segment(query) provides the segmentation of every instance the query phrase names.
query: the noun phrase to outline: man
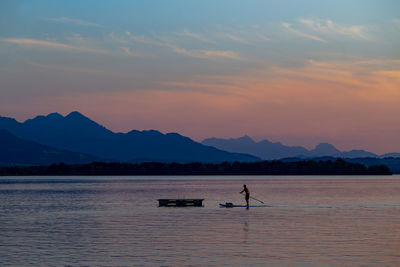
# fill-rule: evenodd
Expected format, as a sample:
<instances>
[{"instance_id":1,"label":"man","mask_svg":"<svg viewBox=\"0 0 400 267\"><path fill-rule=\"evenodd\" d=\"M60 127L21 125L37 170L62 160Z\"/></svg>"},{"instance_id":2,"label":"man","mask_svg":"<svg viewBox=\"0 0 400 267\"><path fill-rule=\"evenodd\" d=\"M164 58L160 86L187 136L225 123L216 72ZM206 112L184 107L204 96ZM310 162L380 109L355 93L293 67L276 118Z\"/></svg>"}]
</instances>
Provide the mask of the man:
<instances>
[{"instance_id":1,"label":"man","mask_svg":"<svg viewBox=\"0 0 400 267\"><path fill-rule=\"evenodd\" d=\"M245 184L243 185L243 189L240 193L246 192L245 193L245 199L247 204L247 208L249 208L249 199L250 195L249 190Z\"/></svg>"}]
</instances>

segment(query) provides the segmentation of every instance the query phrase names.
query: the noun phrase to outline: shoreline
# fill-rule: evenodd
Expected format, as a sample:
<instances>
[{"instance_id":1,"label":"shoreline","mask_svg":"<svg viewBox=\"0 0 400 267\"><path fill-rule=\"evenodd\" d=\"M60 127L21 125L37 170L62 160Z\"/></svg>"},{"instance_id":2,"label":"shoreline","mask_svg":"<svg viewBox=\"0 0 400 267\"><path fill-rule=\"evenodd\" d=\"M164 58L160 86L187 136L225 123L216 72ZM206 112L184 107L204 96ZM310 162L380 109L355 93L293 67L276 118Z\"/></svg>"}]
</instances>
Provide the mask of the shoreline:
<instances>
[{"instance_id":1,"label":"shoreline","mask_svg":"<svg viewBox=\"0 0 400 267\"><path fill-rule=\"evenodd\" d=\"M291 175L296 176L305 175L309 176L326 175L338 176L349 175L361 175L365 176L378 175L392 175L391 170L385 165L373 165L368 167L362 164L349 162L342 159L337 160L317 161L310 160L291 162L273 161L251 162L244 162L202 163L197 162L191 163L163 163L159 162L131 163L124 163L116 162L112 163L100 162L93 162L89 164L69 164L61 163L48 166L20 166L0 167L0 176L100 176L188 176L188 175L195 176L238 176L242 175L251 176L259 175L270 176L276 175L287 176Z\"/></svg>"}]
</instances>

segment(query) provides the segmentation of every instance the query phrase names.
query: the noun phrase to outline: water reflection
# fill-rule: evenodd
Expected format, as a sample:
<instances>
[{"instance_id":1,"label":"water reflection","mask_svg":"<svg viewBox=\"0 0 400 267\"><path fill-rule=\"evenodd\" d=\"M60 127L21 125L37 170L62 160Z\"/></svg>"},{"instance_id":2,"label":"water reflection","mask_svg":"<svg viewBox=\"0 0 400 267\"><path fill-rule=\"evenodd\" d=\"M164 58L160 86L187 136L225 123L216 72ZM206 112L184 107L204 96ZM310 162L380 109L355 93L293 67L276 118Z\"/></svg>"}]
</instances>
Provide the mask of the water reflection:
<instances>
[{"instance_id":1,"label":"water reflection","mask_svg":"<svg viewBox=\"0 0 400 267\"><path fill-rule=\"evenodd\" d=\"M245 181L274 207L267 208L243 208L221 209L217 203L228 201L238 203L243 200L236 190L244 182L235 178L230 180L224 179L145 179L129 178L116 180L103 178L97 183L95 179L85 178L81 184L77 178L72 183L67 179L53 183L50 178L37 182L31 181L24 183L9 179L4 183L0 180L0 265L65 265L168 266L369 266L398 266L400 262L400 204L400 180L380 178L372 179L315 179L249 179ZM205 198L204 208L158 208L156 198L173 198L179 195L196 198Z\"/></svg>"},{"instance_id":2,"label":"water reflection","mask_svg":"<svg viewBox=\"0 0 400 267\"><path fill-rule=\"evenodd\" d=\"M249 223L246 221L245 220L243 227L243 243L245 243L246 245L248 238L248 233L250 228L249 227Z\"/></svg>"}]
</instances>

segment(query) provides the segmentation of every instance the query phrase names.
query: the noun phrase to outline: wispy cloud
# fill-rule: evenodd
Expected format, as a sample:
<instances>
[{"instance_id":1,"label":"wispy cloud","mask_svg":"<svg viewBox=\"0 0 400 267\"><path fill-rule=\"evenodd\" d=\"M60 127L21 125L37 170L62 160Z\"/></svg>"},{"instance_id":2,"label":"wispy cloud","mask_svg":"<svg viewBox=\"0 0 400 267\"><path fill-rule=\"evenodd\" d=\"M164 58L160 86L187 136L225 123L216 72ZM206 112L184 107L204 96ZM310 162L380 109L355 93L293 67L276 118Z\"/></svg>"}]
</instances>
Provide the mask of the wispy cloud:
<instances>
[{"instance_id":1,"label":"wispy cloud","mask_svg":"<svg viewBox=\"0 0 400 267\"><path fill-rule=\"evenodd\" d=\"M262 33L257 33L256 35L260 40L265 41L272 41L272 39L266 35Z\"/></svg>"},{"instance_id":2,"label":"wispy cloud","mask_svg":"<svg viewBox=\"0 0 400 267\"><path fill-rule=\"evenodd\" d=\"M316 41L322 42L326 42L327 41L323 39L315 35L314 35L304 32L294 29L291 24L287 23L283 22L285 23L282 23L282 26L290 32L294 34L304 38L309 39Z\"/></svg>"},{"instance_id":3,"label":"wispy cloud","mask_svg":"<svg viewBox=\"0 0 400 267\"><path fill-rule=\"evenodd\" d=\"M112 51L107 50L98 48L83 46L79 46L61 43L57 42L41 40L34 39L20 38L0 38L0 42L4 42L18 45L26 47L44 48L60 50L73 51L89 52L91 53L106 54L110 55L115 53Z\"/></svg>"},{"instance_id":4,"label":"wispy cloud","mask_svg":"<svg viewBox=\"0 0 400 267\"><path fill-rule=\"evenodd\" d=\"M201 53L205 56L209 58L221 57L225 58L236 59L241 59L240 55L237 53L233 51L225 50L202 50Z\"/></svg>"},{"instance_id":5,"label":"wispy cloud","mask_svg":"<svg viewBox=\"0 0 400 267\"><path fill-rule=\"evenodd\" d=\"M249 41L242 37L235 34L223 32L219 34L219 37L233 41L245 44L248 44L249 42Z\"/></svg>"},{"instance_id":6,"label":"wispy cloud","mask_svg":"<svg viewBox=\"0 0 400 267\"><path fill-rule=\"evenodd\" d=\"M178 33L178 35L189 37L197 40L202 42L209 43L216 43L215 41L208 38L201 34L192 32L189 30L188 29L184 29L183 32Z\"/></svg>"},{"instance_id":7,"label":"wispy cloud","mask_svg":"<svg viewBox=\"0 0 400 267\"><path fill-rule=\"evenodd\" d=\"M163 45L160 42L152 39L146 38L146 37L142 35L138 36L139 35L134 35L130 32L125 32L125 36L126 40L134 41L134 42L146 44L153 45Z\"/></svg>"},{"instance_id":8,"label":"wispy cloud","mask_svg":"<svg viewBox=\"0 0 400 267\"><path fill-rule=\"evenodd\" d=\"M103 27L102 25L95 23L78 19L73 18L61 17L59 18L49 18L45 20L56 22L64 23L68 23L82 26L95 27Z\"/></svg>"},{"instance_id":9,"label":"wispy cloud","mask_svg":"<svg viewBox=\"0 0 400 267\"><path fill-rule=\"evenodd\" d=\"M309 29L316 32L326 35L335 34L343 35L351 38L358 39L363 39L367 40L371 39L366 33L366 27L358 25L352 25L348 26L334 23L333 21L328 19L324 20L316 19L308 19L302 18L298 21Z\"/></svg>"},{"instance_id":10,"label":"wispy cloud","mask_svg":"<svg viewBox=\"0 0 400 267\"><path fill-rule=\"evenodd\" d=\"M126 32L123 36L119 36L114 33L110 34L110 38L115 42L124 43L134 42L144 44L153 45L161 47L166 47L168 48L177 54L184 55L189 57L205 59L219 59L217 58L233 59L237 60L242 59L240 55L234 51L226 50L207 49L199 50L187 49L175 44L175 42L170 39L166 37L158 37L158 39L151 39L142 35L134 35L130 32ZM204 39L201 35L194 34L187 30L185 34L189 34L190 37L197 39ZM121 48L125 53L129 54L131 51L126 46ZM203 40L207 43L206 39Z\"/></svg>"},{"instance_id":11,"label":"wispy cloud","mask_svg":"<svg viewBox=\"0 0 400 267\"><path fill-rule=\"evenodd\" d=\"M173 50L175 53L180 54L187 56L196 58L209 59L225 58L228 59L237 59L235 60L241 59L240 55L237 53L232 51L226 50L188 50L184 48L169 44L166 44L169 48Z\"/></svg>"},{"instance_id":12,"label":"wispy cloud","mask_svg":"<svg viewBox=\"0 0 400 267\"><path fill-rule=\"evenodd\" d=\"M299 68L276 68L269 70L276 74L293 79L306 79L310 82L315 81L319 81L325 83L345 85L345 88L352 88L350 93L359 94L363 94L368 91L369 94L377 97L385 95L386 99L390 99L386 96L390 95L396 100L400 95L398 88L398 84L400 81L400 61L396 60L375 60L353 61L348 62L342 61L333 62L309 60L307 64ZM342 86L334 86L334 90L342 90Z\"/></svg>"}]
</instances>

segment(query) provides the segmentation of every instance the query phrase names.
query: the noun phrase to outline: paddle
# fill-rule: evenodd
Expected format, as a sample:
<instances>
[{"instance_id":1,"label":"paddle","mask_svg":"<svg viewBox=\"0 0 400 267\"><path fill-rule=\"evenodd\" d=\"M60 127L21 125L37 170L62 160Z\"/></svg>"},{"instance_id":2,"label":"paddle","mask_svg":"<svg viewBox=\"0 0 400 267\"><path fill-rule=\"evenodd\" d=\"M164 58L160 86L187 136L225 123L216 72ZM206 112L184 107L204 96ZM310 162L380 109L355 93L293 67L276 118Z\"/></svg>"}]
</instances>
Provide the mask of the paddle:
<instances>
[{"instance_id":1,"label":"paddle","mask_svg":"<svg viewBox=\"0 0 400 267\"><path fill-rule=\"evenodd\" d=\"M260 200L250 196L251 199L258 201L263 204L264 204L264 202ZM242 192L241 194L243 194Z\"/></svg>"}]
</instances>

